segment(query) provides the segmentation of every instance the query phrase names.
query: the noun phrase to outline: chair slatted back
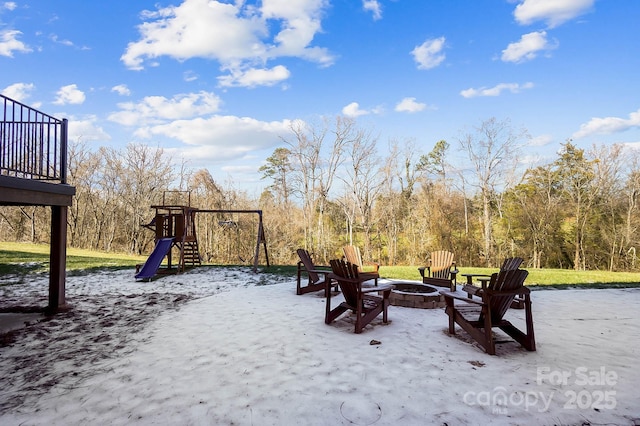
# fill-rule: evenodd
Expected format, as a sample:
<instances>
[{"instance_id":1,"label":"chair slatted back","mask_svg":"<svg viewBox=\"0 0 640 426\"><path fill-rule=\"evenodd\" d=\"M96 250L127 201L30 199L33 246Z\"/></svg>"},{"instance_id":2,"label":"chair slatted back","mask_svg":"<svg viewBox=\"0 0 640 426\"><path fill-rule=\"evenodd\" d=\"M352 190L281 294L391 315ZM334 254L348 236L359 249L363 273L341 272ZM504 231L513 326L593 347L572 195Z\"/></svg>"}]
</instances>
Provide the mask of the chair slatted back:
<instances>
[{"instance_id":1,"label":"chair slatted back","mask_svg":"<svg viewBox=\"0 0 640 426\"><path fill-rule=\"evenodd\" d=\"M351 306L355 307L357 305L358 295L358 289L359 283L356 281L359 277L358 270L358 266L342 259L334 259L330 261L331 268L336 280L337 280L346 302ZM346 280L340 279L345 278Z\"/></svg>"},{"instance_id":2,"label":"chair slatted back","mask_svg":"<svg viewBox=\"0 0 640 426\"><path fill-rule=\"evenodd\" d=\"M448 279L450 278L450 272L454 262L454 254L451 252L442 250L438 251L431 252L430 257L430 267L431 277L435 278Z\"/></svg>"},{"instance_id":3,"label":"chair slatted back","mask_svg":"<svg viewBox=\"0 0 640 426\"><path fill-rule=\"evenodd\" d=\"M308 274L311 283L315 283L319 282L321 278L318 273L312 271L315 269L313 261L308 251L302 248L297 250L297 253L305 269Z\"/></svg>"},{"instance_id":4,"label":"chair slatted back","mask_svg":"<svg viewBox=\"0 0 640 426\"><path fill-rule=\"evenodd\" d=\"M506 258L500 268L501 271L506 270L515 270L519 268L522 263L523 263L524 259L519 257L512 257L510 258Z\"/></svg>"},{"instance_id":5,"label":"chair slatted back","mask_svg":"<svg viewBox=\"0 0 640 426\"><path fill-rule=\"evenodd\" d=\"M357 266L357 268L361 270L363 265L362 259L359 247L351 245L343 247L344 256L348 262L352 264Z\"/></svg>"},{"instance_id":6,"label":"chair slatted back","mask_svg":"<svg viewBox=\"0 0 640 426\"><path fill-rule=\"evenodd\" d=\"M488 289L495 291L499 291L516 290L524 286L524 282L528 274L528 270L517 269L513 270L502 270L499 272L492 274ZM499 296L492 295L490 301L490 306L492 321L500 321L504 316L511 305L516 295L512 294L511 295Z\"/></svg>"}]
</instances>

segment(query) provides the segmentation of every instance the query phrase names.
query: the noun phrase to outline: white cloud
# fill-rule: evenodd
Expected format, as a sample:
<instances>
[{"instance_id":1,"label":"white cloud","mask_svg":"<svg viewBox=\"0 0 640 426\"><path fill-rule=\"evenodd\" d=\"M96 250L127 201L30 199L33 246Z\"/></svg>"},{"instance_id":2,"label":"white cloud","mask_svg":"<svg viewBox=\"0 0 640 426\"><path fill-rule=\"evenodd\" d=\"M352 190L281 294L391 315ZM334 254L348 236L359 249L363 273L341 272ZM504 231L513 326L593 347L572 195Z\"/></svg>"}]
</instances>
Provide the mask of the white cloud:
<instances>
[{"instance_id":1,"label":"white cloud","mask_svg":"<svg viewBox=\"0 0 640 426\"><path fill-rule=\"evenodd\" d=\"M370 112L369 111L360 109L359 103L355 102L353 102L343 107L342 112L343 115L354 118L361 116L370 114Z\"/></svg>"},{"instance_id":2,"label":"white cloud","mask_svg":"<svg viewBox=\"0 0 640 426\"><path fill-rule=\"evenodd\" d=\"M382 8L378 0L364 0L362 1L363 5L363 9L366 11L372 12L374 20L378 20L382 18Z\"/></svg>"},{"instance_id":3,"label":"white cloud","mask_svg":"<svg viewBox=\"0 0 640 426\"><path fill-rule=\"evenodd\" d=\"M554 140L553 136L549 134L544 134L532 138L529 142L528 145L534 147L538 147L545 146L553 142Z\"/></svg>"},{"instance_id":4,"label":"white cloud","mask_svg":"<svg viewBox=\"0 0 640 426\"><path fill-rule=\"evenodd\" d=\"M563 23L583 14L590 10L593 6L596 0L524 0L514 9L514 16L517 22L522 25L528 25L538 21L545 21L549 28L557 27Z\"/></svg>"},{"instance_id":5,"label":"white cloud","mask_svg":"<svg viewBox=\"0 0 640 426\"><path fill-rule=\"evenodd\" d=\"M74 46L73 42L67 39L61 39L55 34L51 34L49 37L51 41L52 41L55 43L71 47Z\"/></svg>"},{"instance_id":6,"label":"white cloud","mask_svg":"<svg viewBox=\"0 0 640 426\"><path fill-rule=\"evenodd\" d=\"M395 111L400 112L410 112L408 113L418 112L423 110L428 106L424 103L416 102L416 97L406 97L399 102L395 107Z\"/></svg>"},{"instance_id":7,"label":"white cloud","mask_svg":"<svg viewBox=\"0 0 640 426\"><path fill-rule=\"evenodd\" d=\"M122 96L130 96L131 92L129 88L128 88L126 84L122 84L112 87L111 91L117 93Z\"/></svg>"},{"instance_id":8,"label":"white cloud","mask_svg":"<svg viewBox=\"0 0 640 426\"><path fill-rule=\"evenodd\" d=\"M32 51L32 49L22 42L17 39L22 33L16 30L5 30L0 32L0 56L13 57L13 52L20 52L27 53Z\"/></svg>"},{"instance_id":9,"label":"white cloud","mask_svg":"<svg viewBox=\"0 0 640 426\"><path fill-rule=\"evenodd\" d=\"M57 105L78 104L82 104L85 100L85 93L78 89L76 84L71 84L60 88L57 93L57 96L53 103Z\"/></svg>"},{"instance_id":10,"label":"white cloud","mask_svg":"<svg viewBox=\"0 0 640 426\"><path fill-rule=\"evenodd\" d=\"M629 142L623 143L625 146L630 148L631 149L636 150L640 150L640 141L636 142Z\"/></svg>"},{"instance_id":11,"label":"white cloud","mask_svg":"<svg viewBox=\"0 0 640 426\"><path fill-rule=\"evenodd\" d=\"M414 57L414 59L417 63L419 69L430 69L438 66L445 60L445 56L442 52L445 46L445 37L438 37L440 38L429 39L420 45L415 47L411 53Z\"/></svg>"},{"instance_id":12,"label":"white cloud","mask_svg":"<svg viewBox=\"0 0 640 426\"><path fill-rule=\"evenodd\" d=\"M321 16L329 4L327 0L298 0L294 2L283 0L264 0L259 7L242 1L229 2L198 0L185 0L182 4L145 12L142 17L146 21L139 26L140 40L129 43L121 59L130 69L142 69L147 61L166 56L182 61L195 57L215 59L219 61L223 70L232 71L231 75L240 74L258 64L263 65L267 61L282 57L298 57L325 65L333 64L333 58L326 49L311 45L316 34L321 31ZM255 84L261 80L249 78L249 82ZM273 79L265 79L266 84L272 84ZM281 68L271 68L280 72Z\"/></svg>"},{"instance_id":13,"label":"white cloud","mask_svg":"<svg viewBox=\"0 0 640 426\"><path fill-rule=\"evenodd\" d=\"M501 59L506 62L514 62L518 63L534 59L540 51L547 51L557 48L558 44L554 43L553 45L548 42L546 31L539 31L526 34L524 34L518 42L510 43L505 50L502 51Z\"/></svg>"},{"instance_id":14,"label":"white cloud","mask_svg":"<svg viewBox=\"0 0 640 426\"><path fill-rule=\"evenodd\" d=\"M97 117L93 115L81 118L69 118L69 140L77 142L104 141L112 140L111 138L98 123L99 121Z\"/></svg>"},{"instance_id":15,"label":"white cloud","mask_svg":"<svg viewBox=\"0 0 640 426\"><path fill-rule=\"evenodd\" d=\"M14 2L4 2L1 8L11 11L15 10L17 8L17 4Z\"/></svg>"},{"instance_id":16,"label":"white cloud","mask_svg":"<svg viewBox=\"0 0 640 426\"><path fill-rule=\"evenodd\" d=\"M533 83L528 82L521 85L517 83L501 83L491 88L487 88L483 87L478 89L472 88L467 89L460 92L461 96L468 98L476 97L495 96L499 96L504 90L508 91L512 93L518 93L522 90L526 89L530 89L534 87Z\"/></svg>"},{"instance_id":17,"label":"white cloud","mask_svg":"<svg viewBox=\"0 0 640 426\"><path fill-rule=\"evenodd\" d=\"M1 93L6 96L17 101L24 103L30 97L31 93L35 88L35 85L31 83L16 83L5 87L7 88L2 89Z\"/></svg>"},{"instance_id":18,"label":"white cloud","mask_svg":"<svg viewBox=\"0 0 640 426\"><path fill-rule=\"evenodd\" d=\"M140 102L126 102L118 104L120 111L110 114L108 119L123 125L129 126L154 124L158 124L171 120L183 119L207 115L218 111L221 103L220 97L212 93L203 91L198 93L183 94L179 94L170 99L160 96L152 96L146 97Z\"/></svg>"},{"instance_id":19,"label":"white cloud","mask_svg":"<svg viewBox=\"0 0 640 426\"><path fill-rule=\"evenodd\" d=\"M226 165L228 166L224 166L220 167L221 170L228 173L233 174L241 174L243 175L256 173L256 167L252 165Z\"/></svg>"},{"instance_id":20,"label":"white cloud","mask_svg":"<svg viewBox=\"0 0 640 426\"><path fill-rule=\"evenodd\" d=\"M243 87L272 86L289 78L290 74L289 70L280 64L270 69L262 69L252 68L242 71L238 69L232 69L229 75L217 77L221 87L235 87L239 86Z\"/></svg>"},{"instance_id":21,"label":"white cloud","mask_svg":"<svg viewBox=\"0 0 640 426\"><path fill-rule=\"evenodd\" d=\"M206 118L197 118L190 120L178 120L165 124L140 129L135 135L143 137L150 137L157 135L173 138L191 146L182 150L186 158L222 160L245 157L253 151L270 148L278 145L281 141L280 137L290 133L291 124L289 120L266 122L247 117L225 116L216 115Z\"/></svg>"},{"instance_id":22,"label":"white cloud","mask_svg":"<svg viewBox=\"0 0 640 426\"><path fill-rule=\"evenodd\" d=\"M330 6L330 2L326 0L264 0L261 5L262 17L265 21L266 28L276 23L280 25L280 30L273 38L276 46L271 46L272 42L268 42L270 46L267 52L267 57L271 59L283 56L301 57L325 65L333 64L333 58L325 48L315 47L309 47L315 35L321 31L321 19L325 9Z\"/></svg>"},{"instance_id":23,"label":"white cloud","mask_svg":"<svg viewBox=\"0 0 640 426\"><path fill-rule=\"evenodd\" d=\"M627 119L616 117L593 118L586 123L580 126L580 130L575 133L572 138L577 139L595 134L609 134L622 132L634 128L640 128L640 109L629 114L629 118Z\"/></svg>"},{"instance_id":24,"label":"white cloud","mask_svg":"<svg viewBox=\"0 0 640 426\"><path fill-rule=\"evenodd\" d=\"M176 156L180 156L202 164L209 164L232 159L247 159L251 153L261 149L269 149L281 143L280 137L290 132L291 124L289 120L266 122L247 117L225 116L215 114L220 108L221 100L215 94L207 92L180 94L170 98L155 96L146 97L138 102L126 102L118 105L120 110L111 114L107 119L128 126L135 126L134 134L135 138L147 139L158 137L164 137L176 140L190 146L186 147L173 148Z\"/></svg>"},{"instance_id":25,"label":"white cloud","mask_svg":"<svg viewBox=\"0 0 640 426\"><path fill-rule=\"evenodd\" d=\"M253 16L241 18L239 8L232 4L224 4L217 1L185 0L181 5L162 8L155 11L145 11L142 16L146 21L138 27L141 36L139 41L129 43L121 59L128 68L135 69L142 69L145 60L166 56L179 60L184 60L194 57L214 58L224 61L235 61L264 54L266 48L261 42L258 35L267 31L262 21Z\"/></svg>"},{"instance_id":26,"label":"white cloud","mask_svg":"<svg viewBox=\"0 0 640 426\"><path fill-rule=\"evenodd\" d=\"M199 77L197 73L191 70L187 71L186 70L183 74L183 77L184 81L188 82L195 81L199 79Z\"/></svg>"}]
</instances>

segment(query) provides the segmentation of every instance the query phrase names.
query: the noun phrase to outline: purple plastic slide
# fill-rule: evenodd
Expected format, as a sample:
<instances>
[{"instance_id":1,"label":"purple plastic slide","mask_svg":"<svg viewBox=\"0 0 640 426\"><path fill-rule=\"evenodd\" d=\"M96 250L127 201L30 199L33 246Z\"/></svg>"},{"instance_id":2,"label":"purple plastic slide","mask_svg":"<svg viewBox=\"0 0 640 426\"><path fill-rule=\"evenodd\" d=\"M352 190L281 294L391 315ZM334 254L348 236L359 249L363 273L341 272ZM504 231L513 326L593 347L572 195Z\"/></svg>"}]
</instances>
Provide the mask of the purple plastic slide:
<instances>
[{"instance_id":1,"label":"purple plastic slide","mask_svg":"<svg viewBox=\"0 0 640 426\"><path fill-rule=\"evenodd\" d=\"M174 238L163 238L158 240L153 251L139 272L135 276L136 279L151 279L156 273L161 264L161 263L165 256L171 248Z\"/></svg>"}]
</instances>

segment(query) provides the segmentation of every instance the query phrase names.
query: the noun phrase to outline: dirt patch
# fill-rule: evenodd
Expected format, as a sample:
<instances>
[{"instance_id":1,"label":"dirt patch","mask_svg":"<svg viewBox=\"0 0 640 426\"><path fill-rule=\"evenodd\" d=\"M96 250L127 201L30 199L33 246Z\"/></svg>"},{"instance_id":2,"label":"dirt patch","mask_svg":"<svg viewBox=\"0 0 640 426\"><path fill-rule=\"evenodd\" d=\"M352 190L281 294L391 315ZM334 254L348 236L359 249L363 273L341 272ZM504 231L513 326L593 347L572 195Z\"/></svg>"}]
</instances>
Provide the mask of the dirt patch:
<instances>
[{"instance_id":1,"label":"dirt patch","mask_svg":"<svg viewBox=\"0 0 640 426\"><path fill-rule=\"evenodd\" d=\"M0 412L22 405L30 397L38 397L46 393L63 378L76 377L78 382L105 368L105 360L116 359L135 350L139 344L149 338L149 334L140 333L146 325L164 311L177 309L195 296L175 293L152 293L143 294L86 296L70 299L71 309L37 323L0 335L1 370L4 384L0 400ZM1 309L15 311L16 307L22 306L17 298L3 299ZM27 311L32 312L37 308L28 306Z\"/></svg>"}]
</instances>

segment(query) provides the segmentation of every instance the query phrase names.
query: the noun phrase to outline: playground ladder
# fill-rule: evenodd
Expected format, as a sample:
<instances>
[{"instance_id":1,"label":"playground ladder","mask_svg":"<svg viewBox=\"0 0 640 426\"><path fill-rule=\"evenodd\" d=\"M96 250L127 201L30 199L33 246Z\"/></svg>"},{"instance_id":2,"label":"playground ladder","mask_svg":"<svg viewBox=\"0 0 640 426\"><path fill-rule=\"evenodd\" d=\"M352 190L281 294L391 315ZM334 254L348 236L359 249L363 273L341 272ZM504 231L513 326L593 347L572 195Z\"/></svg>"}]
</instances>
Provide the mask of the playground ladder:
<instances>
[{"instance_id":1,"label":"playground ladder","mask_svg":"<svg viewBox=\"0 0 640 426\"><path fill-rule=\"evenodd\" d=\"M195 241L185 241L182 245L182 251L181 255L183 260L182 263L183 270L187 267L201 266L201 261L199 253L198 243L196 239Z\"/></svg>"}]
</instances>

